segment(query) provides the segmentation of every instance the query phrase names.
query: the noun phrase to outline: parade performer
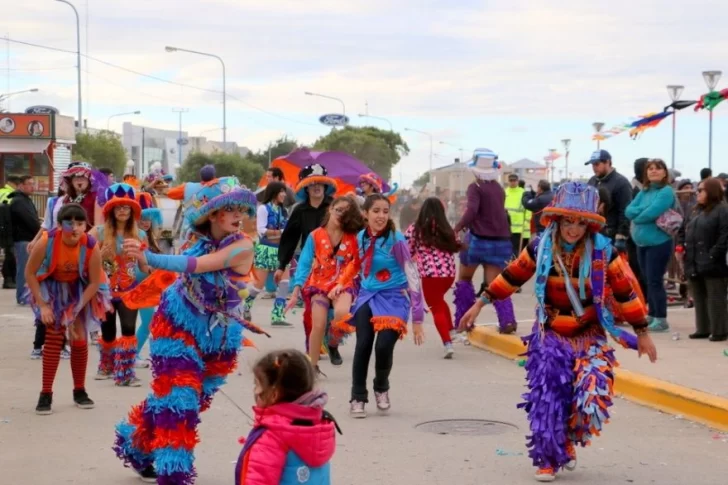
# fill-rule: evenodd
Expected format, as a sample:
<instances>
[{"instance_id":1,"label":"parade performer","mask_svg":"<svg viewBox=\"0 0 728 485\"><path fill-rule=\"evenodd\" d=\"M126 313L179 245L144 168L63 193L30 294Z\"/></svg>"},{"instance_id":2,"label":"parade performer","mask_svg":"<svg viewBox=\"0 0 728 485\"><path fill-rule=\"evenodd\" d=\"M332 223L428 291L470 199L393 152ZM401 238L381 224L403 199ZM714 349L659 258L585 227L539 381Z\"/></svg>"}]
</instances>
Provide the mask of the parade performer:
<instances>
[{"instance_id":1,"label":"parade performer","mask_svg":"<svg viewBox=\"0 0 728 485\"><path fill-rule=\"evenodd\" d=\"M36 319L46 326L46 338L43 356L43 370L42 389L36 409L38 415L52 414L53 384L57 371L64 338L67 333L71 344L71 354L70 359L74 385L73 398L77 407L84 409L94 408L94 403L89 397L85 388L85 378L88 359L87 333L97 329L111 307L109 290L101 265L101 257L95 239L85 233L88 220L86 212L80 204L68 203L57 213L57 227L43 234L31 253L26 268L26 279L30 302Z\"/></svg>"},{"instance_id":2,"label":"parade performer","mask_svg":"<svg viewBox=\"0 0 728 485\"><path fill-rule=\"evenodd\" d=\"M352 370L353 378L350 405L350 416L357 418L366 418L365 406L368 401L367 376L372 350L375 350L375 376L373 386L377 407L381 411L390 410L389 379L393 363L393 353L396 342L407 334L407 322L411 310L415 345L420 345L425 341L422 324L424 313L421 285L415 262L411 259L405 238L395 227L390 215L390 202L383 194L375 194L368 197L364 205L367 227L357 236L361 266L361 287L355 304L353 321L356 331L356 344Z\"/></svg>"},{"instance_id":3,"label":"parade performer","mask_svg":"<svg viewBox=\"0 0 728 485\"><path fill-rule=\"evenodd\" d=\"M485 277L485 285L490 284L512 258L512 249L508 219L505 209L505 192L499 181L501 165L496 154L487 148L475 152L473 160L470 165L476 180L467 187L467 209L454 229L456 234L466 230L462 238L465 247L460 254L460 263L458 279L454 290L455 316L455 326L459 325L462 316L477 299L472 279L479 266L483 266ZM508 334L516 332L517 324L512 302L510 297L494 303L499 324L498 329L500 333Z\"/></svg>"},{"instance_id":4,"label":"parade performer","mask_svg":"<svg viewBox=\"0 0 728 485\"><path fill-rule=\"evenodd\" d=\"M212 186L217 183L215 166L211 165L205 165L200 170L199 174L200 178L200 182L186 182L171 188L167 191L166 196L171 199L181 201L175 220L175 237L184 239L189 227L184 213L193 206L196 194L206 187Z\"/></svg>"},{"instance_id":5,"label":"parade performer","mask_svg":"<svg viewBox=\"0 0 728 485\"><path fill-rule=\"evenodd\" d=\"M335 420L324 408L328 400L326 393L315 389L315 376L311 365L304 354L295 350L279 350L268 353L260 359L253 369L255 380L255 424L246 439L240 441L245 444L239 456L235 472L235 485L291 485L305 483L324 485L331 485L330 461L335 451L336 432L339 428Z\"/></svg>"},{"instance_id":6,"label":"parade performer","mask_svg":"<svg viewBox=\"0 0 728 485\"><path fill-rule=\"evenodd\" d=\"M236 177L224 177L199 191L186 215L196 242L182 255L158 255L144 250L141 242L135 239L125 240L124 247L129 255L138 259L143 271L148 266L183 273L164 293L151 324L150 353L154 378L151 387L152 391L145 401L131 409L128 418L117 426L115 450L119 458L146 480L156 479L159 484L192 484L196 475L194 465L194 448L199 440L197 432L201 412L209 408L214 395L236 366L244 327L256 333L265 333L243 319L243 302L247 292L245 281L253 263L253 243L241 230L245 218L255 215L256 199L254 193L241 188Z\"/></svg>"},{"instance_id":7,"label":"parade performer","mask_svg":"<svg viewBox=\"0 0 728 485\"><path fill-rule=\"evenodd\" d=\"M405 234L412 259L417 262L417 268L422 280L424 298L432 314L436 328L445 347L445 359L451 359L454 353L450 332L454 330L450 308L444 300L445 294L450 290L455 277L455 259L454 254L461 250L461 245L448 221L441 201L436 197L430 197L424 201L416 222L408 227Z\"/></svg>"},{"instance_id":8,"label":"parade performer","mask_svg":"<svg viewBox=\"0 0 728 485\"><path fill-rule=\"evenodd\" d=\"M348 323L352 316L350 312L356 293L355 278L359 270L358 259L357 233L364 227L364 222L356 200L345 196L336 198L330 205L321 227L313 231L307 239L298 262L293 280L293 292L290 299L289 308L295 305L302 291L306 299L311 302L311 316L312 328L309 340L308 355L318 374L321 374L318 366L321 344L326 346L332 365L339 366L344 364L338 348L343 337L354 329ZM332 306L334 311L333 318L329 323L329 316Z\"/></svg>"},{"instance_id":9,"label":"parade performer","mask_svg":"<svg viewBox=\"0 0 728 485\"><path fill-rule=\"evenodd\" d=\"M382 194L389 198L390 202L394 203L394 194L398 188L398 184L394 183L391 189L387 192L383 192L384 183L381 177L377 173L372 172L361 175L359 178L358 201L362 206L367 196L374 194Z\"/></svg>"},{"instance_id":10,"label":"parade performer","mask_svg":"<svg viewBox=\"0 0 728 485\"><path fill-rule=\"evenodd\" d=\"M137 260L124 253L121 246L125 239L132 238L147 244L147 237L145 232L139 229L137 221L141 218L141 209L132 186L124 183L117 183L108 188L106 196L107 200L103 208L105 223L91 230L90 234L99 240L101 251L103 268L109 279L113 301L113 310L109 312L106 319L101 326L101 338L99 342L100 360L96 380L104 380L113 378L117 386L132 387L141 387L141 382L136 378L135 369L137 351L136 324L138 310L129 308L121 299L122 295L136 286L142 277ZM119 320L122 336L117 339L117 314Z\"/></svg>"},{"instance_id":11,"label":"parade performer","mask_svg":"<svg viewBox=\"0 0 728 485\"><path fill-rule=\"evenodd\" d=\"M536 479L541 482L551 482L562 467L572 471L576 465L575 446L587 446L609 418L608 408L612 405L615 360L614 351L607 343L607 332L625 348L637 349L640 355L647 354L653 363L656 359L656 349L647 331L647 312L636 293L628 265L612 245L611 240L599 233L606 220L597 213L599 200L595 188L579 182L569 182L560 186L551 206L544 209L541 220L546 229L540 238L536 238L521 253L487 288L484 295L462 318L461 327L471 326L484 304L508 297L535 275L536 313L537 317L532 334L523 339L528 346L526 367L529 392L523 395L525 402L518 406L526 410L530 424L529 455L537 468ZM636 337L615 326L613 315L605 301L605 294L609 290L623 317L633 327Z\"/></svg>"},{"instance_id":12,"label":"parade performer","mask_svg":"<svg viewBox=\"0 0 728 485\"><path fill-rule=\"evenodd\" d=\"M250 314L254 301L263 288L270 272L278 269L278 252L282 234L288 219L288 213L283 206L287 196L287 190L285 184L281 182L272 182L266 187L262 202L257 209L256 222L259 239L255 246L254 270L257 283L260 287L252 286L245 302L245 316L247 320L251 319ZM271 312L271 326L289 327L293 325L285 321L286 300L289 290L289 272L286 271L277 286L275 299Z\"/></svg>"},{"instance_id":13,"label":"parade performer","mask_svg":"<svg viewBox=\"0 0 728 485\"><path fill-rule=\"evenodd\" d=\"M328 172L326 168L318 163L304 167L299 173L299 181L295 188L296 198L299 203L294 208L281 237L278 255L279 266L274 276L276 283L281 281L288 266L292 263L297 247L304 244L311 232L320 227L337 188L336 182L328 176ZM310 299L304 298L304 309L303 320L307 353L309 348L309 339L312 327L311 318L311 311L312 307Z\"/></svg>"}]
</instances>

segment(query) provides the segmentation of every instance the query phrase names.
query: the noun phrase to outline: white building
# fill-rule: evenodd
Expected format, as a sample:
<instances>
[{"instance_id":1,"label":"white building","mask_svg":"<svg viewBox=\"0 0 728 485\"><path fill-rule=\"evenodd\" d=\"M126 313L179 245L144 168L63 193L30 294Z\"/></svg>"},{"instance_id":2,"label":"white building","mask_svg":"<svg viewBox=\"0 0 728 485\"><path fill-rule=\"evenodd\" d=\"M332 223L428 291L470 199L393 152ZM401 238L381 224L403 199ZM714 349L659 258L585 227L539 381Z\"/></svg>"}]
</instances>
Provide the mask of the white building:
<instances>
[{"instance_id":1,"label":"white building","mask_svg":"<svg viewBox=\"0 0 728 485\"><path fill-rule=\"evenodd\" d=\"M139 126L124 121L122 133L122 143L130 159L136 163L134 173L138 176L145 174L153 163L160 162L164 171L174 176L176 171L176 165L182 163L191 151L187 132L181 131L181 144L179 143L180 135L179 130L168 130Z\"/></svg>"}]
</instances>

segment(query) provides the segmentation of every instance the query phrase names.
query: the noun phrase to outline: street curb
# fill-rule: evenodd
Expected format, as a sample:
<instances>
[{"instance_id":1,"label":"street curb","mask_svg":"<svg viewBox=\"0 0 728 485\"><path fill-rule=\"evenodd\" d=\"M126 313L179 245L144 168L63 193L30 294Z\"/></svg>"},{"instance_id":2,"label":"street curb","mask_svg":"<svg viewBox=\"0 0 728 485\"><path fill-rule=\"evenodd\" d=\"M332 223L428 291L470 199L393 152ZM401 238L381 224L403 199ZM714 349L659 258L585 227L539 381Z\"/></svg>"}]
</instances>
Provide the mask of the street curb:
<instances>
[{"instance_id":1,"label":"street curb","mask_svg":"<svg viewBox=\"0 0 728 485\"><path fill-rule=\"evenodd\" d=\"M723 431L728 431L728 399L685 387L619 368L615 372L615 393L631 401L668 413L680 416ZM499 334L494 327L476 327L469 335L470 342L474 346L512 360L526 359L522 355L527 349L519 336Z\"/></svg>"}]
</instances>

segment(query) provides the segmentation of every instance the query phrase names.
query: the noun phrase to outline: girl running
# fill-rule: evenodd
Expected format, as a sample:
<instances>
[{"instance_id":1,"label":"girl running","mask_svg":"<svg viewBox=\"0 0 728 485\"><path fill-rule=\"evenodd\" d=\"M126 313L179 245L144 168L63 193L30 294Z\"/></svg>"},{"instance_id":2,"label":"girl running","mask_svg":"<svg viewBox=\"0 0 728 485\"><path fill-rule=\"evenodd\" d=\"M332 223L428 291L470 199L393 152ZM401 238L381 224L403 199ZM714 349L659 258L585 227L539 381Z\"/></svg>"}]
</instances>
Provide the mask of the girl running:
<instances>
[{"instance_id":1,"label":"girl running","mask_svg":"<svg viewBox=\"0 0 728 485\"><path fill-rule=\"evenodd\" d=\"M88 359L87 333L97 329L111 307L109 290L101 265L101 256L94 238L84 234L88 220L85 210L78 204L70 203L64 205L57 214L57 227L43 234L31 252L25 271L29 297L36 319L46 326L46 338L43 356L43 376L42 389L36 409L38 415L52 414L53 384L57 371L64 338L67 333L71 344L71 366L74 384L73 397L76 406L85 409L94 408L94 403L89 397L85 388L85 377Z\"/></svg>"},{"instance_id":2,"label":"girl running","mask_svg":"<svg viewBox=\"0 0 728 485\"><path fill-rule=\"evenodd\" d=\"M432 313L437 330L445 347L445 359L451 359L454 353L450 333L453 329L452 315L444 297L453 284L455 277L455 259L454 254L460 251L461 247L452 228L447 220L444 208L439 198L429 197L423 204L415 223L408 228L405 234L412 259L417 262L417 270L422 279L422 286L425 300Z\"/></svg>"},{"instance_id":3,"label":"girl running","mask_svg":"<svg viewBox=\"0 0 728 485\"><path fill-rule=\"evenodd\" d=\"M341 366L343 361L338 350L339 343L346 333L352 332L348 322L351 317L350 310L356 294L354 280L358 270L358 250L356 236L364 225L363 219L357 203L350 197L339 197L332 202L324 218L322 227L315 230L308 237L301 253L293 280L294 287L287 310L296 305L302 289L305 296L312 301L312 330L308 350L311 361L318 374L322 374L318 366L320 351L326 333L330 308L334 308L334 315L328 334L327 345L332 365Z\"/></svg>"},{"instance_id":4,"label":"girl running","mask_svg":"<svg viewBox=\"0 0 728 485\"><path fill-rule=\"evenodd\" d=\"M374 390L377 407L380 411L390 410L389 387L389 377L393 363L393 353L396 342L407 334L407 322L411 309L415 344L420 346L424 341L424 332L422 326L424 312L421 286L416 264L411 260L405 237L395 227L390 217L390 201L383 194L372 194L366 200L363 207L367 221L367 227L357 235L361 269L361 287L354 308L354 324L356 331L356 343L352 372L353 376L350 405L350 415L356 418L366 418L365 406L368 401L367 376L372 350L376 352Z\"/></svg>"},{"instance_id":5,"label":"girl running","mask_svg":"<svg viewBox=\"0 0 728 485\"><path fill-rule=\"evenodd\" d=\"M337 425L333 417L323 409L328 399L325 393L314 389L315 379L314 370L304 354L295 350L280 350L271 352L261 358L253 369L255 380L255 423L244 444L237 463L235 474L235 485L291 485L305 483L324 485L331 485L330 461L334 454Z\"/></svg>"}]
</instances>

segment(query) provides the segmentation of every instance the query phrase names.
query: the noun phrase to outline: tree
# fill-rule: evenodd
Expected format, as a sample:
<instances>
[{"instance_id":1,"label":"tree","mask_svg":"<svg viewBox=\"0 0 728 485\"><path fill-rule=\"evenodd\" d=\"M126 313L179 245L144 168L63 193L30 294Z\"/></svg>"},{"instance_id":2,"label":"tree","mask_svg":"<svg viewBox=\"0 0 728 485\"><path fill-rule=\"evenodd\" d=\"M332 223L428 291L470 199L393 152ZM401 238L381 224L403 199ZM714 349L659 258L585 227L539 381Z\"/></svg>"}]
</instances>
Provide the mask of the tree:
<instances>
[{"instance_id":1,"label":"tree","mask_svg":"<svg viewBox=\"0 0 728 485\"><path fill-rule=\"evenodd\" d=\"M347 126L342 129L332 131L328 134L318 139L314 145L314 149L326 151L342 151L350 154L358 159L386 180L390 180L392 167L400 161L401 157L409 153L409 148L399 134L391 131L383 130L373 127L353 127Z\"/></svg>"},{"instance_id":2,"label":"tree","mask_svg":"<svg viewBox=\"0 0 728 485\"><path fill-rule=\"evenodd\" d=\"M247 154L245 158L256 163L265 169L267 169L271 161L279 157L286 155L299 147L298 142L294 139L285 135L273 142L267 147L254 153L251 152Z\"/></svg>"},{"instance_id":3,"label":"tree","mask_svg":"<svg viewBox=\"0 0 728 485\"><path fill-rule=\"evenodd\" d=\"M102 131L96 134L84 133L80 133L76 135L76 144L73 148L73 160L87 161L97 168L110 168L118 177L124 172L127 160L127 154L118 136L112 132L106 131Z\"/></svg>"},{"instance_id":4,"label":"tree","mask_svg":"<svg viewBox=\"0 0 728 485\"><path fill-rule=\"evenodd\" d=\"M430 182L430 172L426 172L419 177L413 182L413 186L419 187L423 187L424 186L428 183Z\"/></svg>"},{"instance_id":5,"label":"tree","mask_svg":"<svg viewBox=\"0 0 728 485\"><path fill-rule=\"evenodd\" d=\"M202 167L209 164L215 166L217 176L236 176L240 182L250 188L256 187L265 170L262 166L236 153L232 154L217 152L210 155L197 152L193 152L186 159L177 174L177 179L181 182L199 182L199 172Z\"/></svg>"}]
</instances>

